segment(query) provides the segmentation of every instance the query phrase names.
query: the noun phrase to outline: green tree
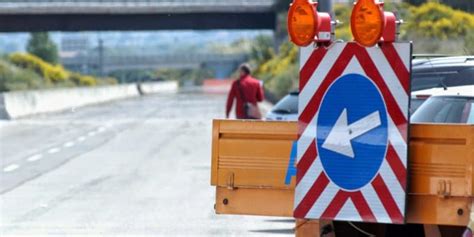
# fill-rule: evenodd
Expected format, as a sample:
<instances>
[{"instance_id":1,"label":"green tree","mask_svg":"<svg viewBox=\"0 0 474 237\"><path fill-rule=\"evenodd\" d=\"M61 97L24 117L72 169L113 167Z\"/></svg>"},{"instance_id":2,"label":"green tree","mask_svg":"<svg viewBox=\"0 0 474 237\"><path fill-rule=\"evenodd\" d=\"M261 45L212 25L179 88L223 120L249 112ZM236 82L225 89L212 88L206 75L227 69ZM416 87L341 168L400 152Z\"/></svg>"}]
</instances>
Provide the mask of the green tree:
<instances>
[{"instance_id":1,"label":"green tree","mask_svg":"<svg viewBox=\"0 0 474 237\"><path fill-rule=\"evenodd\" d=\"M45 61L53 64L57 64L58 62L58 50L56 45L50 38L48 32L33 32L35 33L31 33L31 35L27 45L27 51L32 54L37 56Z\"/></svg>"}]
</instances>

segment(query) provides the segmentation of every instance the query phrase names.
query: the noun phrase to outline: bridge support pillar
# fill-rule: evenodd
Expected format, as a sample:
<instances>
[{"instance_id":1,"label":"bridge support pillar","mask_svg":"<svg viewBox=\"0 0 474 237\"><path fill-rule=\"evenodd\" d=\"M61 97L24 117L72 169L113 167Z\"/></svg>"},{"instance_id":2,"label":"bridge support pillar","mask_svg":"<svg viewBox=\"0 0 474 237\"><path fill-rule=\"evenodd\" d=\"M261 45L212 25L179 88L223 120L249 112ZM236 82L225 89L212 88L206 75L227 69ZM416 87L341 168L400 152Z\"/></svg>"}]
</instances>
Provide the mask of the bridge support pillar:
<instances>
[{"instance_id":1,"label":"bridge support pillar","mask_svg":"<svg viewBox=\"0 0 474 237\"><path fill-rule=\"evenodd\" d=\"M215 75L215 78L220 79L224 79L229 78L232 74L243 61L236 61L232 62L209 62L203 65L203 68L205 68L209 69L213 71Z\"/></svg>"}]
</instances>

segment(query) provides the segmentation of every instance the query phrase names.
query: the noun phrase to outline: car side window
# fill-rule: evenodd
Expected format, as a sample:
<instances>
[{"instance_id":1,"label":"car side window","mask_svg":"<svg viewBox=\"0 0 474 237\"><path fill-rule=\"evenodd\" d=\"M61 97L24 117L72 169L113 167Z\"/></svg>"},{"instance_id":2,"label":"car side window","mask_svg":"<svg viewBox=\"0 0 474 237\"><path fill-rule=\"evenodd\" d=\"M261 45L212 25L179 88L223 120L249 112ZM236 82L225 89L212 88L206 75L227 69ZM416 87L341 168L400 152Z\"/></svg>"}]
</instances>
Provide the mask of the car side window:
<instances>
[{"instance_id":1,"label":"car side window","mask_svg":"<svg viewBox=\"0 0 474 237\"><path fill-rule=\"evenodd\" d=\"M419 90L443 87L444 86L449 87L470 85L474 85L474 68L469 68L461 70L444 71L422 72L414 72L412 76L412 90L415 91Z\"/></svg>"},{"instance_id":2,"label":"car side window","mask_svg":"<svg viewBox=\"0 0 474 237\"><path fill-rule=\"evenodd\" d=\"M470 68L461 70L456 73L450 74L444 79L444 82L447 87L457 86L474 85L474 66Z\"/></svg>"},{"instance_id":3,"label":"car side window","mask_svg":"<svg viewBox=\"0 0 474 237\"><path fill-rule=\"evenodd\" d=\"M430 73L415 73L413 74L412 85L412 90L415 91L420 90L429 89L437 87L442 87L442 82L444 78L444 77Z\"/></svg>"}]
</instances>

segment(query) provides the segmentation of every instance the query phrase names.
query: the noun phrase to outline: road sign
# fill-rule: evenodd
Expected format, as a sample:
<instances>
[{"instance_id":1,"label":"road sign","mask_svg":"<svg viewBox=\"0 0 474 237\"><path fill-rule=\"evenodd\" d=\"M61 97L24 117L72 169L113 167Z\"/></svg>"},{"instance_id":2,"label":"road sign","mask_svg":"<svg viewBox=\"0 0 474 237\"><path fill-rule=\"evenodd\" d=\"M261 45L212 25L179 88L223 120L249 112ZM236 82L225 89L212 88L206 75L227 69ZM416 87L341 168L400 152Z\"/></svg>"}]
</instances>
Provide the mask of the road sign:
<instances>
[{"instance_id":1,"label":"road sign","mask_svg":"<svg viewBox=\"0 0 474 237\"><path fill-rule=\"evenodd\" d=\"M298 218L306 218L388 223L404 223L406 194L407 135L411 50L411 43L385 43L378 47L363 47L353 42L337 43L328 48L320 47L314 50L312 47L302 48L300 56L301 67L300 78L299 113L299 135L297 151L297 184L296 188L294 216Z\"/></svg>"}]
</instances>

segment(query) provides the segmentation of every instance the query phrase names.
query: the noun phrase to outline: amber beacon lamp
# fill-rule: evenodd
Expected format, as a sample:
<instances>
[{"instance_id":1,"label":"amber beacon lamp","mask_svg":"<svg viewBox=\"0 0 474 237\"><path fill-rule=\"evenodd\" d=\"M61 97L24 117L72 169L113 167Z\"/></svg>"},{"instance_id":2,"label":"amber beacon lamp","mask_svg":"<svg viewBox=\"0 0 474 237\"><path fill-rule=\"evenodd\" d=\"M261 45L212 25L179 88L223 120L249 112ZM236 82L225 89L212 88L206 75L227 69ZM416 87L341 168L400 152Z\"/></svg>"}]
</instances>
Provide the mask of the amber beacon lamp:
<instances>
[{"instance_id":1,"label":"amber beacon lamp","mask_svg":"<svg viewBox=\"0 0 474 237\"><path fill-rule=\"evenodd\" d=\"M355 41L361 45L367 47L371 47L380 42L394 42L396 37L396 31L398 23L395 16L392 12L383 12L383 3L376 0L358 0L353 8L351 16L351 30Z\"/></svg>"},{"instance_id":2,"label":"amber beacon lamp","mask_svg":"<svg viewBox=\"0 0 474 237\"><path fill-rule=\"evenodd\" d=\"M307 0L294 0L291 4L289 9L287 22L288 26L288 31L291 42L298 46L303 47L310 45L312 43L322 43L331 41L331 16L327 13L321 12L317 12L316 8L318 3Z\"/></svg>"}]
</instances>

